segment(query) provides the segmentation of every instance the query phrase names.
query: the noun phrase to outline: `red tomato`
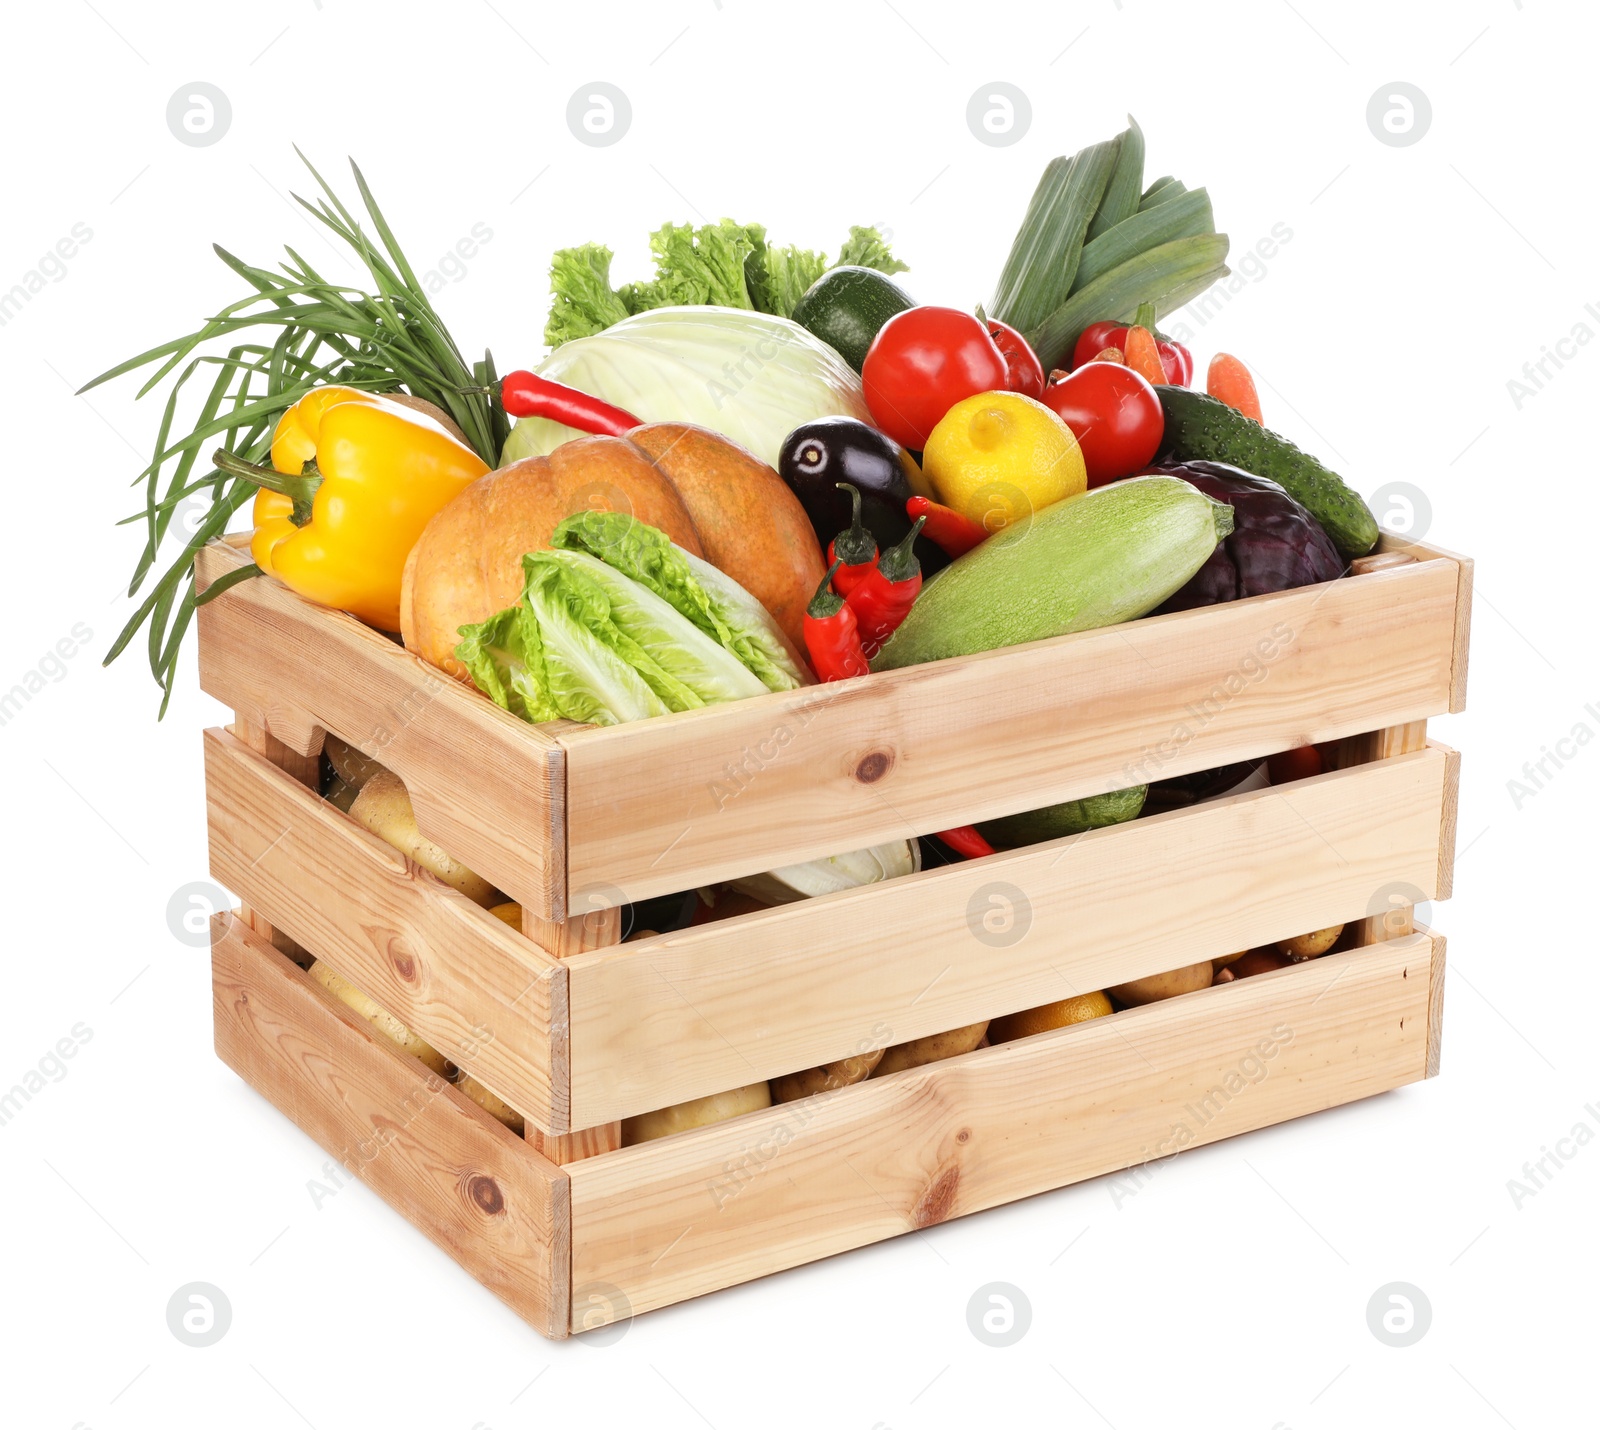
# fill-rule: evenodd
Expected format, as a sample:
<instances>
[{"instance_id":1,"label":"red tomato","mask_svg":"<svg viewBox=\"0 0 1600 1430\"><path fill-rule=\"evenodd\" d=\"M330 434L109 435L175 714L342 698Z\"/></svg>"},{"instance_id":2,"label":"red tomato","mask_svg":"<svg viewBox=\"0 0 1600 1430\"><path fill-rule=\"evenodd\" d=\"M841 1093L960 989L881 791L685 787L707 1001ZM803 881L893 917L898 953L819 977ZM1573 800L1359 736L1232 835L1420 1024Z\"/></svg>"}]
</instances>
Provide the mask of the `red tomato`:
<instances>
[{"instance_id":1,"label":"red tomato","mask_svg":"<svg viewBox=\"0 0 1600 1430\"><path fill-rule=\"evenodd\" d=\"M1267 761L1270 784L1277 785L1315 776L1323 772L1323 759L1316 746L1305 746L1272 754Z\"/></svg>"},{"instance_id":2,"label":"red tomato","mask_svg":"<svg viewBox=\"0 0 1600 1430\"><path fill-rule=\"evenodd\" d=\"M1090 362L1047 387L1041 400L1063 419L1077 438L1085 460L1089 487L1099 486L1142 470L1152 460L1161 443L1165 424L1160 401L1150 383L1129 367L1109 362Z\"/></svg>"},{"instance_id":3,"label":"red tomato","mask_svg":"<svg viewBox=\"0 0 1600 1430\"><path fill-rule=\"evenodd\" d=\"M1045 375L1039 359L1022 334L1005 323L990 318L987 325L989 334L1005 361L1008 375L1007 386L1009 390L1036 399L1042 398L1045 384Z\"/></svg>"},{"instance_id":4,"label":"red tomato","mask_svg":"<svg viewBox=\"0 0 1600 1430\"><path fill-rule=\"evenodd\" d=\"M1113 321L1101 321L1090 325L1079 337L1073 351L1071 366L1074 370L1089 362L1107 347L1122 348L1126 327Z\"/></svg>"},{"instance_id":5,"label":"red tomato","mask_svg":"<svg viewBox=\"0 0 1600 1430\"><path fill-rule=\"evenodd\" d=\"M1102 321L1093 324L1081 334L1074 348L1071 364L1073 370L1091 361L1108 346L1123 352L1127 327L1111 321ZM1189 386L1193 376L1193 359L1187 348L1181 344L1158 339L1157 346L1167 384Z\"/></svg>"},{"instance_id":6,"label":"red tomato","mask_svg":"<svg viewBox=\"0 0 1600 1430\"><path fill-rule=\"evenodd\" d=\"M1007 363L983 323L971 314L948 308L922 305L894 315L877 334L866 355L862 371L865 400L877 428L909 450L920 451L935 425L955 403L978 393L1008 389Z\"/></svg>"}]
</instances>

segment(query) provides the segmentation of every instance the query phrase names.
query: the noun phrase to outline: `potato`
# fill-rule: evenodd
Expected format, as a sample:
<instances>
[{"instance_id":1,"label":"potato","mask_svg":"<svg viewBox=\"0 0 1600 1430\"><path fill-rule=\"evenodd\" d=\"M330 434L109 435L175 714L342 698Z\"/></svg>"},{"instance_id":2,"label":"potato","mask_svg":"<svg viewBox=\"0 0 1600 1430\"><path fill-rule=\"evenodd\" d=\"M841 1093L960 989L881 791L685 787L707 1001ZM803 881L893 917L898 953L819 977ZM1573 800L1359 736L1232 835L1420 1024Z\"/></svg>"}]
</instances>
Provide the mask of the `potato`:
<instances>
[{"instance_id":1,"label":"potato","mask_svg":"<svg viewBox=\"0 0 1600 1430\"><path fill-rule=\"evenodd\" d=\"M884 1056L884 1049L877 1049L814 1068L772 1079L770 1085L773 1103L781 1104L853 1084L867 1078Z\"/></svg>"},{"instance_id":2,"label":"potato","mask_svg":"<svg viewBox=\"0 0 1600 1430\"><path fill-rule=\"evenodd\" d=\"M383 766L357 747L353 746L329 732L325 738L323 750L340 781L357 790L363 787L374 774L384 770Z\"/></svg>"},{"instance_id":3,"label":"potato","mask_svg":"<svg viewBox=\"0 0 1600 1430\"><path fill-rule=\"evenodd\" d=\"M414 1033L399 1020L327 965L319 961L312 964L309 973L330 992L365 1019L383 1038L400 1051L417 1058L434 1071L447 1077L452 1067L446 1058Z\"/></svg>"},{"instance_id":4,"label":"potato","mask_svg":"<svg viewBox=\"0 0 1600 1430\"><path fill-rule=\"evenodd\" d=\"M1138 1006L1196 991L1211 986L1214 973L1212 961L1207 960L1200 963L1134 980L1107 990L1112 998L1125 1005Z\"/></svg>"},{"instance_id":5,"label":"potato","mask_svg":"<svg viewBox=\"0 0 1600 1430\"><path fill-rule=\"evenodd\" d=\"M1241 950L1237 952L1212 958L1213 967L1219 969L1234 962L1243 957L1246 950Z\"/></svg>"},{"instance_id":6,"label":"potato","mask_svg":"<svg viewBox=\"0 0 1600 1430\"><path fill-rule=\"evenodd\" d=\"M412 860L486 909L503 902L502 896L487 882L421 835L405 786L391 771L381 769L369 777L350 809L350 816Z\"/></svg>"},{"instance_id":7,"label":"potato","mask_svg":"<svg viewBox=\"0 0 1600 1430\"><path fill-rule=\"evenodd\" d=\"M622 1127L622 1145L628 1146L711 1124L771 1105L771 1096L767 1082L763 1081L624 1119Z\"/></svg>"},{"instance_id":8,"label":"potato","mask_svg":"<svg viewBox=\"0 0 1600 1430\"><path fill-rule=\"evenodd\" d=\"M1275 944L1278 950L1296 962L1318 957L1328 952L1341 935L1345 926L1341 923L1284 940L1280 940Z\"/></svg>"},{"instance_id":9,"label":"potato","mask_svg":"<svg viewBox=\"0 0 1600 1430\"><path fill-rule=\"evenodd\" d=\"M877 1077L954 1057L974 1050L987 1033L988 1020L917 1039L887 1049L870 1076Z\"/></svg>"},{"instance_id":10,"label":"potato","mask_svg":"<svg viewBox=\"0 0 1600 1430\"><path fill-rule=\"evenodd\" d=\"M1074 1025L1113 1013L1112 1005L1104 992L1094 991L990 1020L986 1041L1001 1044L1062 1027Z\"/></svg>"},{"instance_id":11,"label":"potato","mask_svg":"<svg viewBox=\"0 0 1600 1430\"><path fill-rule=\"evenodd\" d=\"M1250 950L1239 960L1230 966L1229 971L1234 977L1240 979L1291 966L1292 960L1274 948L1256 948Z\"/></svg>"},{"instance_id":12,"label":"potato","mask_svg":"<svg viewBox=\"0 0 1600 1430\"><path fill-rule=\"evenodd\" d=\"M456 1085L460 1091L495 1117L517 1135L522 1136L525 1130L524 1119L493 1093L464 1072L457 1075Z\"/></svg>"},{"instance_id":13,"label":"potato","mask_svg":"<svg viewBox=\"0 0 1600 1430\"><path fill-rule=\"evenodd\" d=\"M328 790L323 796L327 802L344 813L349 813L359 793L359 789L347 783L335 774Z\"/></svg>"}]
</instances>

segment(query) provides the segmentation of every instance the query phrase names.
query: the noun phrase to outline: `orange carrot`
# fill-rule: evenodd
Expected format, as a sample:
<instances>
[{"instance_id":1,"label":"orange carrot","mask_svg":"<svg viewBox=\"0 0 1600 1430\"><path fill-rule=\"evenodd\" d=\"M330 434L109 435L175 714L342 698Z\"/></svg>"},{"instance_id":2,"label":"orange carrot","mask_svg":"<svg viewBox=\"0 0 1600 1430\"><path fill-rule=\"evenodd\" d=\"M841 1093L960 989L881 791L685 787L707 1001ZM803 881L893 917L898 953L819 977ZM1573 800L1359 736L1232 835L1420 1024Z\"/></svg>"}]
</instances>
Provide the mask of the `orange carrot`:
<instances>
[{"instance_id":1,"label":"orange carrot","mask_svg":"<svg viewBox=\"0 0 1600 1430\"><path fill-rule=\"evenodd\" d=\"M1140 326L1130 326L1126 332L1123 349L1127 365L1154 385L1166 384L1167 379L1155 338L1147 328Z\"/></svg>"},{"instance_id":2,"label":"orange carrot","mask_svg":"<svg viewBox=\"0 0 1600 1430\"><path fill-rule=\"evenodd\" d=\"M1229 354L1219 352L1211 359L1207 374L1207 393L1212 397L1227 404L1258 423L1262 422L1262 412L1256 388L1248 370L1240 360Z\"/></svg>"}]
</instances>

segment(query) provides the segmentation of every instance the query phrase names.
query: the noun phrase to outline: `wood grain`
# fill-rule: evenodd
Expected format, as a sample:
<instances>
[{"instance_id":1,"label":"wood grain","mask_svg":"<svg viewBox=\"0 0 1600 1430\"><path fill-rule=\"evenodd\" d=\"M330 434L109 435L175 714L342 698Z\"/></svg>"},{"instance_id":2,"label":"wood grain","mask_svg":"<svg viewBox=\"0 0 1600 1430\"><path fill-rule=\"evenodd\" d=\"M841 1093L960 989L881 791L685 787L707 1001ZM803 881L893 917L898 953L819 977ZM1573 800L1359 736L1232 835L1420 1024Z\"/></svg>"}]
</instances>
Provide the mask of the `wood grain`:
<instances>
[{"instance_id":1,"label":"wood grain","mask_svg":"<svg viewBox=\"0 0 1600 1430\"><path fill-rule=\"evenodd\" d=\"M525 1116L547 1126L566 1127L567 1089L553 1074L552 1016L564 970L536 946L297 783L227 733L213 729L205 738L211 873L224 884Z\"/></svg>"},{"instance_id":2,"label":"wood grain","mask_svg":"<svg viewBox=\"0 0 1600 1430\"><path fill-rule=\"evenodd\" d=\"M421 1063L386 1044L361 1019L230 914L213 919L214 1014L217 1052L225 1063L534 1327L552 1338L566 1336L570 1322L570 1201L566 1176ZM331 1284L307 1294L331 1294Z\"/></svg>"},{"instance_id":3,"label":"wood grain","mask_svg":"<svg viewBox=\"0 0 1600 1430\"><path fill-rule=\"evenodd\" d=\"M603 1281L620 1291L614 1303L636 1313L1085 1178L1144 1165L1118 1183L1131 1195L1160 1170L1162 1156L1420 1080L1427 1073L1432 938L1416 934L1375 948L1344 953L862 1084L571 1165L574 1285Z\"/></svg>"},{"instance_id":4,"label":"wood grain","mask_svg":"<svg viewBox=\"0 0 1600 1430\"><path fill-rule=\"evenodd\" d=\"M524 934L556 961L565 960L580 953L615 946L621 938L621 907L610 903L563 920L544 919L524 908L522 922ZM615 1120L592 1126L576 1124L577 1130L551 1133L529 1122L526 1128L527 1140L554 1163L563 1166L582 1158L617 1149L622 1145L622 1122ZM570 1021L568 997L562 997L556 1006L553 1033L556 1068L563 1090L570 1091ZM568 992L565 980L561 991Z\"/></svg>"},{"instance_id":5,"label":"wood grain","mask_svg":"<svg viewBox=\"0 0 1600 1430\"><path fill-rule=\"evenodd\" d=\"M1449 713L1459 713L1466 708L1474 575L1474 560L1439 547L1385 533L1380 542L1380 550L1386 553L1403 552L1420 561L1442 561L1454 564L1458 569Z\"/></svg>"},{"instance_id":6,"label":"wood grain","mask_svg":"<svg viewBox=\"0 0 1600 1430\"><path fill-rule=\"evenodd\" d=\"M530 1123L526 1129L526 1140L539 1152L557 1166L565 1166L582 1159L618 1150L622 1145L622 1125L619 1120L574 1132L558 1134L547 1133Z\"/></svg>"},{"instance_id":7,"label":"wood grain","mask_svg":"<svg viewBox=\"0 0 1600 1430\"><path fill-rule=\"evenodd\" d=\"M552 737L519 721L348 615L313 606L270 578L256 578L233 588L198 611L200 687L296 750L311 751L327 729L397 773L406 786L422 833L526 906L554 917L566 910L562 850L562 749ZM214 542L196 559L199 589L247 559L247 554Z\"/></svg>"},{"instance_id":8,"label":"wood grain","mask_svg":"<svg viewBox=\"0 0 1600 1430\"><path fill-rule=\"evenodd\" d=\"M1434 898L1442 901L1452 897L1459 811L1461 754L1453 749L1440 745L1446 756L1445 794L1439 839L1439 868L1435 883Z\"/></svg>"},{"instance_id":9,"label":"wood grain","mask_svg":"<svg viewBox=\"0 0 1600 1430\"><path fill-rule=\"evenodd\" d=\"M1432 929L1424 928L1418 930L1433 939L1433 951L1429 979L1428 1034L1426 1076L1430 1078L1439 1075L1441 1058L1447 943L1445 936Z\"/></svg>"},{"instance_id":10,"label":"wood grain","mask_svg":"<svg viewBox=\"0 0 1600 1430\"><path fill-rule=\"evenodd\" d=\"M781 865L1443 713L1450 705L1458 587L1457 564L1438 558L1347 579L836 684L613 727L565 732L569 887L612 887L619 898L636 899Z\"/></svg>"},{"instance_id":11,"label":"wood grain","mask_svg":"<svg viewBox=\"0 0 1600 1430\"><path fill-rule=\"evenodd\" d=\"M1413 721L1364 733L1341 741L1336 764L1348 767L1422 750L1429 745L1426 721ZM1364 947L1413 932L1412 905L1402 903L1351 922L1354 926L1346 936L1354 947ZM1446 764L1444 794L1440 809L1441 836L1448 818L1447 808L1456 796L1449 783L1455 772ZM1385 883L1412 883L1437 896L1437 870L1432 884L1424 886L1420 882L1396 878ZM1442 866L1444 859L1441 845L1439 858ZM1445 752L1448 748L1441 745L1438 749ZM1381 888L1374 884L1374 893Z\"/></svg>"},{"instance_id":12,"label":"wood grain","mask_svg":"<svg viewBox=\"0 0 1600 1430\"><path fill-rule=\"evenodd\" d=\"M607 1121L1227 953L1365 915L1377 889L1401 881L1432 893L1438 874L1449 752L1440 745L1394 759L1236 796L1046 844L693 928L567 960L573 1125Z\"/></svg>"},{"instance_id":13,"label":"wood grain","mask_svg":"<svg viewBox=\"0 0 1600 1430\"><path fill-rule=\"evenodd\" d=\"M263 727L236 712L232 732L237 739L303 786L313 791L319 790L322 741L320 737L314 740L315 748L307 752L292 748L276 738ZM309 967L313 956L283 930L275 927L263 913L246 903L239 908L239 917L258 934L303 967Z\"/></svg>"}]
</instances>

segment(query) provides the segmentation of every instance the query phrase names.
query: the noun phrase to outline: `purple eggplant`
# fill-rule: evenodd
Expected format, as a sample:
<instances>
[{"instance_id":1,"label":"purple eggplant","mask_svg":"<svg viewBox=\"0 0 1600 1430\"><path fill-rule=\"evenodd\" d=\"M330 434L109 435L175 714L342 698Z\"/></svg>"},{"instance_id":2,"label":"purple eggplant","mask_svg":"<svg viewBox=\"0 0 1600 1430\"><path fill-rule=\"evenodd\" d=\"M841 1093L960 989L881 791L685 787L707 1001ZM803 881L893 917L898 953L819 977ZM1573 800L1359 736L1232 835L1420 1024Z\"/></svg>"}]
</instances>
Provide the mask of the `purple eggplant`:
<instances>
[{"instance_id":1,"label":"purple eggplant","mask_svg":"<svg viewBox=\"0 0 1600 1430\"><path fill-rule=\"evenodd\" d=\"M1223 540L1193 578L1158 609L1163 614L1336 579L1347 569L1331 540L1316 519L1279 484L1224 463L1198 460L1152 466L1145 471L1179 477L1214 499L1230 504L1234 512L1234 532Z\"/></svg>"}]
</instances>

